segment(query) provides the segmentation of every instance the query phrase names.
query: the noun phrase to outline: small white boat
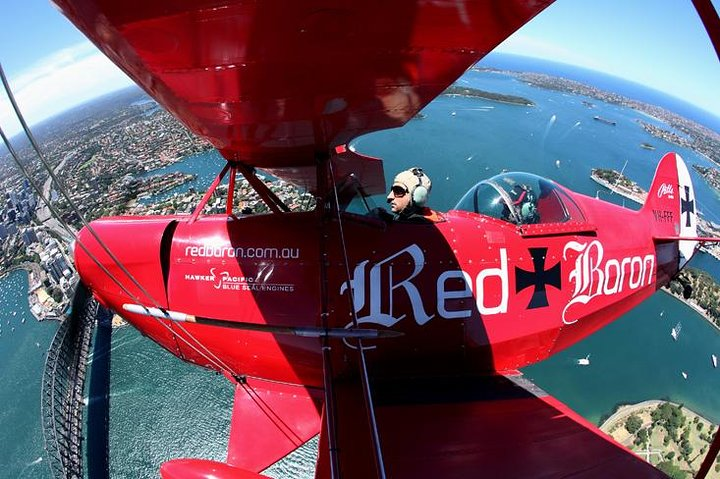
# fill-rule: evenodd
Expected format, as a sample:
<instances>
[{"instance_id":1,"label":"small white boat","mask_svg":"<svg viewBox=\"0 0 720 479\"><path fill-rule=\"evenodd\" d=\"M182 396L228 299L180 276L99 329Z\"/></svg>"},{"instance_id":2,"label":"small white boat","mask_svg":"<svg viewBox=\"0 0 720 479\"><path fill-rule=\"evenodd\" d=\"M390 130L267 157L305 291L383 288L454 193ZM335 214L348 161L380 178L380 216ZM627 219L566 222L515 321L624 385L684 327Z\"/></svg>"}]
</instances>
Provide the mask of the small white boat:
<instances>
[{"instance_id":1,"label":"small white boat","mask_svg":"<svg viewBox=\"0 0 720 479\"><path fill-rule=\"evenodd\" d=\"M715 354L711 354L711 358L712 362L714 368L717 368L718 362L717 356Z\"/></svg>"},{"instance_id":2,"label":"small white boat","mask_svg":"<svg viewBox=\"0 0 720 479\"><path fill-rule=\"evenodd\" d=\"M585 358L577 359L576 361L578 365L586 366L590 365L590 354L588 354Z\"/></svg>"},{"instance_id":3,"label":"small white boat","mask_svg":"<svg viewBox=\"0 0 720 479\"><path fill-rule=\"evenodd\" d=\"M661 311L660 316L661 317L665 316L664 315L664 311L665 310Z\"/></svg>"},{"instance_id":4,"label":"small white boat","mask_svg":"<svg viewBox=\"0 0 720 479\"><path fill-rule=\"evenodd\" d=\"M682 327L682 326L680 322L678 322L676 326L671 330L671 335L676 342L678 338Z\"/></svg>"},{"instance_id":5,"label":"small white boat","mask_svg":"<svg viewBox=\"0 0 720 479\"><path fill-rule=\"evenodd\" d=\"M687 380L688 376L686 372L682 371L681 373L684 379Z\"/></svg>"}]
</instances>

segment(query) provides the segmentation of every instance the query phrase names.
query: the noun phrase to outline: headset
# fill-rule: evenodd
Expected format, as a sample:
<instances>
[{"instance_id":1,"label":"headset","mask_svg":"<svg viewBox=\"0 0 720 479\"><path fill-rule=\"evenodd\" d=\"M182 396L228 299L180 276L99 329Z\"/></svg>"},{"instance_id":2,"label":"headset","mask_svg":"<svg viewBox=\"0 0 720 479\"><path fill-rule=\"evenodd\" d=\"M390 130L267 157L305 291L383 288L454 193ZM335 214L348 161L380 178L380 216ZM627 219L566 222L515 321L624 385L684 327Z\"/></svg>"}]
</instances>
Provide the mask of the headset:
<instances>
[{"instance_id":1,"label":"headset","mask_svg":"<svg viewBox=\"0 0 720 479\"><path fill-rule=\"evenodd\" d=\"M417 178L417 185L412 189L411 193L412 203L419 207L424 207L428 199L429 190L422 183L422 178L426 176L421 168L415 167L410 170Z\"/></svg>"}]
</instances>

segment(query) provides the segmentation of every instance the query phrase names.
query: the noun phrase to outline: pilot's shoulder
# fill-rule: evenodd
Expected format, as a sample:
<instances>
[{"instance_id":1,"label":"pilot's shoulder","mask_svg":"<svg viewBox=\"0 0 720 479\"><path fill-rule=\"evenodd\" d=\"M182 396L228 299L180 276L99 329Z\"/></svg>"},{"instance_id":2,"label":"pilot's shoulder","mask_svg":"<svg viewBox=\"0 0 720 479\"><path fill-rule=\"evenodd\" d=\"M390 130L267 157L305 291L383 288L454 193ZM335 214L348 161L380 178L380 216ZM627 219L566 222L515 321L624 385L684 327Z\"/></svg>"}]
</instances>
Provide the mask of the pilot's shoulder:
<instances>
[{"instance_id":1,"label":"pilot's shoulder","mask_svg":"<svg viewBox=\"0 0 720 479\"><path fill-rule=\"evenodd\" d=\"M423 208L428 211L427 212L423 211L423 216L433 223L440 223L444 221L445 221L445 215L444 215L438 211L432 210L429 208Z\"/></svg>"}]
</instances>

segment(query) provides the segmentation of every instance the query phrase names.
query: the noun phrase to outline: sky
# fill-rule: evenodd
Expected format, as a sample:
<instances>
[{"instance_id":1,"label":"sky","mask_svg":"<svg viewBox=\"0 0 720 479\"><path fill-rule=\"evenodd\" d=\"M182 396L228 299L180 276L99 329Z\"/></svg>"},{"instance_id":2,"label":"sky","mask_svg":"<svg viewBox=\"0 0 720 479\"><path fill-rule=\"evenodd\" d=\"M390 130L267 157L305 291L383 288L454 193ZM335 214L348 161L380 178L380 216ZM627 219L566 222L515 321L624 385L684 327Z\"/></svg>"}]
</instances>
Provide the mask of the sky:
<instances>
[{"instance_id":1,"label":"sky","mask_svg":"<svg viewBox=\"0 0 720 479\"><path fill-rule=\"evenodd\" d=\"M720 62L690 0L559 0L500 45L496 51L542 58L600 71L636 82L686 100L720 118ZM4 0L0 20L0 61L22 111L31 125L103 94L132 85L131 80L108 60L47 0ZM0 91L0 126L10 137L20 130L19 124L14 118L4 93ZM716 9L720 8L720 0L713 0Z\"/></svg>"}]
</instances>

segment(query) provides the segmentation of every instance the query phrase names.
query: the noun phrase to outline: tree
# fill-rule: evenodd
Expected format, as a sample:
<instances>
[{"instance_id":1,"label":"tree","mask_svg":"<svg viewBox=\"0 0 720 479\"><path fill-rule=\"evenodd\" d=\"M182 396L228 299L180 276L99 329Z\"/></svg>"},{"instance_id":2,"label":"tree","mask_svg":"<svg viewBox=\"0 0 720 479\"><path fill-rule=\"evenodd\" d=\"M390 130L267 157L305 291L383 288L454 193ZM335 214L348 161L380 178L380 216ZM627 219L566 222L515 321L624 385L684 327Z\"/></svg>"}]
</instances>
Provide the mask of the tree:
<instances>
[{"instance_id":1,"label":"tree","mask_svg":"<svg viewBox=\"0 0 720 479\"><path fill-rule=\"evenodd\" d=\"M632 414L625 420L625 427L627 431L631 434L635 434L639 430L642 425L642 420L636 414Z\"/></svg>"},{"instance_id":2,"label":"tree","mask_svg":"<svg viewBox=\"0 0 720 479\"><path fill-rule=\"evenodd\" d=\"M674 479L687 479L687 473L683 471L676 465L671 461L664 461L657 465L658 469L666 474L670 477Z\"/></svg>"}]
</instances>

